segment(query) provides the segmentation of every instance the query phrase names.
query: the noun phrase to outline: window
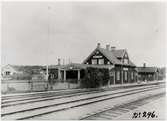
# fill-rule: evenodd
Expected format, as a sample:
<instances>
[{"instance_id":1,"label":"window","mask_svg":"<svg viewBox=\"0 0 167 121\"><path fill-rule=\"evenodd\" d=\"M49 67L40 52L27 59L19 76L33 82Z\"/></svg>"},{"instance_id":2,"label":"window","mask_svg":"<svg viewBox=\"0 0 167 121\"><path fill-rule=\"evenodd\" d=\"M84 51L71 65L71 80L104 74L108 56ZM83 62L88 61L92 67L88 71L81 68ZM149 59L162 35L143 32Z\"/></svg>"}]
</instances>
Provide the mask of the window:
<instances>
[{"instance_id":1,"label":"window","mask_svg":"<svg viewBox=\"0 0 167 121\"><path fill-rule=\"evenodd\" d=\"M124 76L125 80L127 80L128 72L126 71L124 72L125 76L124 74L125 78Z\"/></svg>"},{"instance_id":2,"label":"window","mask_svg":"<svg viewBox=\"0 0 167 121\"><path fill-rule=\"evenodd\" d=\"M117 80L120 80L120 71L117 71Z\"/></svg>"},{"instance_id":3,"label":"window","mask_svg":"<svg viewBox=\"0 0 167 121\"><path fill-rule=\"evenodd\" d=\"M99 60L99 64L104 64L104 59L99 59L98 62Z\"/></svg>"},{"instance_id":4,"label":"window","mask_svg":"<svg viewBox=\"0 0 167 121\"><path fill-rule=\"evenodd\" d=\"M99 54L99 51L96 51L96 54Z\"/></svg>"},{"instance_id":5,"label":"window","mask_svg":"<svg viewBox=\"0 0 167 121\"><path fill-rule=\"evenodd\" d=\"M131 72L131 78L133 81L134 77L134 72Z\"/></svg>"},{"instance_id":6,"label":"window","mask_svg":"<svg viewBox=\"0 0 167 121\"><path fill-rule=\"evenodd\" d=\"M92 59L92 64L97 64L97 59Z\"/></svg>"},{"instance_id":7,"label":"window","mask_svg":"<svg viewBox=\"0 0 167 121\"><path fill-rule=\"evenodd\" d=\"M109 65L110 63L108 60L107 64Z\"/></svg>"},{"instance_id":8,"label":"window","mask_svg":"<svg viewBox=\"0 0 167 121\"><path fill-rule=\"evenodd\" d=\"M124 59L124 63L127 64L128 64L128 59Z\"/></svg>"},{"instance_id":9,"label":"window","mask_svg":"<svg viewBox=\"0 0 167 121\"><path fill-rule=\"evenodd\" d=\"M10 72L8 71L6 71L6 75L10 75Z\"/></svg>"}]
</instances>

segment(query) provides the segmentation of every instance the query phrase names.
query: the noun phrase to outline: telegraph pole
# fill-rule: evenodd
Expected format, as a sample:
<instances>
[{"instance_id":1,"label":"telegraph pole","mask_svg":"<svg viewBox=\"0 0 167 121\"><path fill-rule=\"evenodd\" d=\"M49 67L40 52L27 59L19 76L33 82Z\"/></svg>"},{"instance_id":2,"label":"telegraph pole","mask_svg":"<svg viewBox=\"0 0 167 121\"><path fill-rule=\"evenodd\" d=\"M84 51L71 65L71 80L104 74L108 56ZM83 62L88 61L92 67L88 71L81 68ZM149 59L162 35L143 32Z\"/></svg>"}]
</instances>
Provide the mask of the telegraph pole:
<instances>
[{"instance_id":1,"label":"telegraph pole","mask_svg":"<svg viewBox=\"0 0 167 121\"><path fill-rule=\"evenodd\" d=\"M49 61L48 63L49 59L49 42L48 44L47 55L47 59L46 72L46 81L48 82L49 73L48 69ZM50 13L49 15L50 11L49 13L50 9L50 6L48 6L48 43L50 40Z\"/></svg>"}]
</instances>

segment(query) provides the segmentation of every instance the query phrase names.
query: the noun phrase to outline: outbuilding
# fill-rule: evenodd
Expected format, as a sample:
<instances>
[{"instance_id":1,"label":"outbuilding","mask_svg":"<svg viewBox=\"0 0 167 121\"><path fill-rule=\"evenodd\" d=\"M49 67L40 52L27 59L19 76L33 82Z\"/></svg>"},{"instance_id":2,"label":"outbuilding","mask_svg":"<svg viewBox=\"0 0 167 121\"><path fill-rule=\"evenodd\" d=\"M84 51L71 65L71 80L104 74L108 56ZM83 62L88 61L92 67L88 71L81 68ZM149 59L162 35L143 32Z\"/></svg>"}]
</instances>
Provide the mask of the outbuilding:
<instances>
[{"instance_id":1,"label":"outbuilding","mask_svg":"<svg viewBox=\"0 0 167 121\"><path fill-rule=\"evenodd\" d=\"M146 65L144 62L143 67L137 67L138 73L138 80L141 81L151 81L158 80L159 74L159 69L156 67L146 67Z\"/></svg>"}]
</instances>

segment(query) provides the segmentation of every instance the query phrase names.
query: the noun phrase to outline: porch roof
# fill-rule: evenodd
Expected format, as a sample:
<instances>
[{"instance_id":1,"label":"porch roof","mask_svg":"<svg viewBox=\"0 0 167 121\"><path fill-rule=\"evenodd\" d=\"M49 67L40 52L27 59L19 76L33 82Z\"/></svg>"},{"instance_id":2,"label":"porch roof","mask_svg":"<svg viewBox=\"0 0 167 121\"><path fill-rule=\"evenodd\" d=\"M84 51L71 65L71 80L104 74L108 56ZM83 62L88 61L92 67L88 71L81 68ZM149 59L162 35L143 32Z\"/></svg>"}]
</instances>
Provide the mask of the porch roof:
<instances>
[{"instance_id":1,"label":"porch roof","mask_svg":"<svg viewBox=\"0 0 167 121\"><path fill-rule=\"evenodd\" d=\"M78 69L80 70L81 69L86 69L88 67L100 68L104 68L111 69L115 66L111 65L92 65L84 64L74 63L70 63L72 64L62 65L53 65L49 66L49 69L57 69L66 70L75 69L73 70Z\"/></svg>"}]
</instances>

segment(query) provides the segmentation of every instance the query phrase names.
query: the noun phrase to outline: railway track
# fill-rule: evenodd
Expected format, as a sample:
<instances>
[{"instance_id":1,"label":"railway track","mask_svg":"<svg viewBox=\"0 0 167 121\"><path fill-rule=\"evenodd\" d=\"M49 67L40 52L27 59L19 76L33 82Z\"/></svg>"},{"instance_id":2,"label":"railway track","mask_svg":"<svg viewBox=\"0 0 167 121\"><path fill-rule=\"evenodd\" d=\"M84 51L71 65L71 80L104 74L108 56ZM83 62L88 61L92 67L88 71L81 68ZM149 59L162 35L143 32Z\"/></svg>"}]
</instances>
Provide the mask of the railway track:
<instances>
[{"instance_id":1,"label":"railway track","mask_svg":"<svg viewBox=\"0 0 167 121\"><path fill-rule=\"evenodd\" d=\"M152 95L144 97L135 101L130 102L123 104L114 106L114 107L109 108L95 112L91 114L89 114L85 116L79 118L79 120L111 120L115 119L120 116L132 110L139 108L139 107L144 105L148 103L153 100L159 99L161 97L165 96L165 93L159 93L161 94Z\"/></svg>"},{"instance_id":2,"label":"railway track","mask_svg":"<svg viewBox=\"0 0 167 121\"><path fill-rule=\"evenodd\" d=\"M46 101L52 99L60 98L64 96L71 97L70 95L74 96L75 95L81 95L100 92L105 91L121 89L127 88L131 88L141 86L148 86L162 84L160 83L156 83L154 84L149 84L145 85L141 84L139 85L134 85L118 87L106 89L86 89L88 90L82 89L81 90L79 89L70 91L72 90L66 91L68 90L66 90L62 92L48 92L44 93L44 92L33 94L20 95L12 96L3 96L2 99L1 106L2 108L10 106L23 104L36 102L41 101Z\"/></svg>"},{"instance_id":3,"label":"railway track","mask_svg":"<svg viewBox=\"0 0 167 121\"><path fill-rule=\"evenodd\" d=\"M92 89L84 90L86 89L81 89L79 90L69 90L57 91L53 92L55 91L49 92L34 93L32 94L19 95L13 96L3 96L2 99L2 103L6 103L14 101L20 101L33 99L49 97L63 95L74 93L83 92L93 91L97 91L97 89Z\"/></svg>"},{"instance_id":4,"label":"railway track","mask_svg":"<svg viewBox=\"0 0 167 121\"><path fill-rule=\"evenodd\" d=\"M43 94L43 97L39 97L37 94L37 97L30 98L28 97L24 99L17 99L5 101L2 101L1 108L12 106L24 104L37 102L42 101L46 101L55 99L66 98L74 96L83 95L91 94L95 93L108 91L117 90L118 88L111 88L107 89L97 89L99 90L95 89L90 90L92 91L89 90L85 91L85 90L80 92L78 91L72 92L74 93L70 92L72 93L62 94L62 96L60 92L60 94L53 94L48 96L48 94L46 94L45 98ZM151 86L153 85L147 85L147 87ZM136 86L132 87L130 88L135 88ZM126 87L129 88L131 87Z\"/></svg>"},{"instance_id":5,"label":"railway track","mask_svg":"<svg viewBox=\"0 0 167 121\"><path fill-rule=\"evenodd\" d=\"M164 87L164 85L160 85L156 86L150 87L145 87L138 89L129 89L129 90L110 94L106 94L95 96L93 96L85 98L82 98L76 99L74 96L73 100L67 101L64 98L64 102L51 104L51 105L40 106L34 107L36 108L23 109L11 112L6 112L4 113L2 109L1 113L2 111L1 117L2 115L2 119L28 119L33 118L37 116L45 115L50 113L57 112L64 110L81 106L87 105L98 102L108 100L115 98L122 97L120 96L125 96L140 93L146 91L148 91L158 89Z\"/></svg>"}]
</instances>

